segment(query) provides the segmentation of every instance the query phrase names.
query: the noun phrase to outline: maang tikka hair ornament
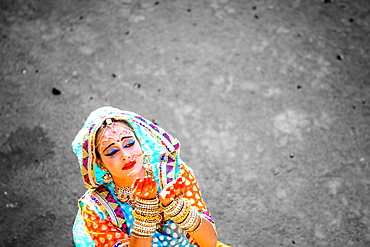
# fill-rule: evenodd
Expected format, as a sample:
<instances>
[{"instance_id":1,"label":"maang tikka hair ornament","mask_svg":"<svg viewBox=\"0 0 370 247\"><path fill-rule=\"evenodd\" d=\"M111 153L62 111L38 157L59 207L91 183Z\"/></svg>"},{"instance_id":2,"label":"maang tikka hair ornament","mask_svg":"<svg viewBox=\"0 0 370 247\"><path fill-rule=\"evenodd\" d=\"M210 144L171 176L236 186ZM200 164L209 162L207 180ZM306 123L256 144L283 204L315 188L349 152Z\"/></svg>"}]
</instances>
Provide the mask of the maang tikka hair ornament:
<instances>
[{"instance_id":1,"label":"maang tikka hair ornament","mask_svg":"<svg viewBox=\"0 0 370 247\"><path fill-rule=\"evenodd\" d=\"M98 147L104 135L107 130L107 128L110 128L113 133L116 133L116 129L114 127L114 123L112 119L110 118L106 119L105 122L106 124L104 128L102 128L103 131L100 138L99 139L96 143L96 147Z\"/></svg>"},{"instance_id":2,"label":"maang tikka hair ornament","mask_svg":"<svg viewBox=\"0 0 370 247\"><path fill-rule=\"evenodd\" d=\"M116 129L114 127L114 123L112 119L110 118L109 117L106 121L106 126L111 129L112 132L115 133L116 133Z\"/></svg>"}]
</instances>

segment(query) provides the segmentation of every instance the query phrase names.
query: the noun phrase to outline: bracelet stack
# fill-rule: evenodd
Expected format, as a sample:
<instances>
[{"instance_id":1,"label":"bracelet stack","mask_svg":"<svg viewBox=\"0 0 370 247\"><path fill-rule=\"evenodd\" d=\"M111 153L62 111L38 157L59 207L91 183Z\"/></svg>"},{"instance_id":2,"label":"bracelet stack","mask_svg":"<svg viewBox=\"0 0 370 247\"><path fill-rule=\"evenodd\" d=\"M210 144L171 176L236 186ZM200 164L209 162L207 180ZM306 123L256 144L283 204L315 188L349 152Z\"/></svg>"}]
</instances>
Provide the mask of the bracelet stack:
<instances>
[{"instance_id":1,"label":"bracelet stack","mask_svg":"<svg viewBox=\"0 0 370 247\"><path fill-rule=\"evenodd\" d=\"M134 222L133 227L131 231L132 236L139 238L147 238L151 237L156 229L157 224L161 222L161 217L159 213L159 200L157 196L156 198L152 199L147 199L135 198L135 208L133 212Z\"/></svg>"},{"instance_id":2,"label":"bracelet stack","mask_svg":"<svg viewBox=\"0 0 370 247\"><path fill-rule=\"evenodd\" d=\"M176 198L175 200L171 202L168 206L164 207L164 211L165 217L170 219L179 225L182 229L188 233L193 233L197 231L198 231L201 226L202 222L202 218L198 213L198 211L196 207L192 206L191 205L187 199L181 198Z\"/></svg>"}]
</instances>

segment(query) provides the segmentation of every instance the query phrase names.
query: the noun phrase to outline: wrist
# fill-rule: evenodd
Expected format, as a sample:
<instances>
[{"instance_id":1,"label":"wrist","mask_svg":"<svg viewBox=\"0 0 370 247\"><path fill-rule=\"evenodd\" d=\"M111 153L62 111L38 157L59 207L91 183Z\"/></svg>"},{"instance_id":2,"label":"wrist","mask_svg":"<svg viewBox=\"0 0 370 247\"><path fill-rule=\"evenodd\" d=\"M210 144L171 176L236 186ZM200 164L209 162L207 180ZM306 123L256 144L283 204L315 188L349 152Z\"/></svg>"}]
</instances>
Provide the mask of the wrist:
<instances>
[{"instance_id":1,"label":"wrist","mask_svg":"<svg viewBox=\"0 0 370 247\"><path fill-rule=\"evenodd\" d=\"M199 229L201 225L202 221L201 217L198 213L198 209L194 206L192 206L188 200L183 198L178 198L174 200L169 204L169 205L163 208L165 218L170 219L180 226L183 230L189 233L193 233Z\"/></svg>"},{"instance_id":2,"label":"wrist","mask_svg":"<svg viewBox=\"0 0 370 247\"><path fill-rule=\"evenodd\" d=\"M158 197L154 197L156 198L150 199L135 198L135 207L133 212L134 222L133 227L131 231L132 236L139 238L149 238L153 235L158 223L160 223L161 219L159 212L160 208L159 205L159 201Z\"/></svg>"}]
</instances>

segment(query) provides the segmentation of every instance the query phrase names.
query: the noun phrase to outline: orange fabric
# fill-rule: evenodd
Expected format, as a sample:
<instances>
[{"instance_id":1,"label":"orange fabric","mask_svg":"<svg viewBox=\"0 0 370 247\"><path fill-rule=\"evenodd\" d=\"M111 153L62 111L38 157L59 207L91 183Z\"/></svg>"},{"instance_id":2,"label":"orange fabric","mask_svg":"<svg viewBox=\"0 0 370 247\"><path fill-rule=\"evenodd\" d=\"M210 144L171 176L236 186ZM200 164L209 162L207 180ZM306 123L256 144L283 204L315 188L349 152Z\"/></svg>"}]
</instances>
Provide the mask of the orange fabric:
<instances>
[{"instance_id":1,"label":"orange fabric","mask_svg":"<svg viewBox=\"0 0 370 247\"><path fill-rule=\"evenodd\" d=\"M190 199L189 200L190 204L198 208L198 212L202 212L202 213L212 224L215 229L215 225L212 220L211 222L210 216L210 212L206 210L206 204L205 204L199 187L197 181L195 177L191 172L185 165L181 164L180 166L181 172L181 176L185 178L185 187L184 198ZM190 235L191 234L187 234L187 236L189 240L191 245L199 246L195 241Z\"/></svg>"},{"instance_id":2,"label":"orange fabric","mask_svg":"<svg viewBox=\"0 0 370 247\"><path fill-rule=\"evenodd\" d=\"M186 189L184 195L184 197L188 198L191 205L197 207L198 211L202 211L208 213L209 215L209 213L206 208L206 204L204 202L197 182L196 179L190 171L190 170L186 169L184 165L181 165L180 168L182 172L181 176L185 178L186 179L185 183L185 187Z\"/></svg>"},{"instance_id":3,"label":"orange fabric","mask_svg":"<svg viewBox=\"0 0 370 247\"><path fill-rule=\"evenodd\" d=\"M85 222L85 226L87 229L87 231L91 236L95 243L97 247L111 247L118 243L129 243L130 236L121 231L120 229L113 225L110 221L106 220L101 220L97 214L86 205L83 205L82 216Z\"/></svg>"}]
</instances>

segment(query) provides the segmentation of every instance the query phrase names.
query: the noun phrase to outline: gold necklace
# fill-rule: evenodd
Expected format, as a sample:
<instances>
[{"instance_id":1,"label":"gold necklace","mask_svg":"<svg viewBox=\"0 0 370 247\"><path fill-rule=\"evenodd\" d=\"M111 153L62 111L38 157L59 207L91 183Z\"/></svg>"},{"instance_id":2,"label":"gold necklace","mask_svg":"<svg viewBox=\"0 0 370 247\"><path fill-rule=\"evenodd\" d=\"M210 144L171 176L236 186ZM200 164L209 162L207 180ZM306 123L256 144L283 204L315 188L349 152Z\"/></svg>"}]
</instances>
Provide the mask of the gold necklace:
<instances>
[{"instance_id":1,"label":"gold necklace","mask_svg":"<svg viewBox=\"0 0 370 247\"><path fill-rule=\"evenodd\" d=\"M123 203L127 202L129 205L134 206L135 202L135 196L133 195L131 187L119 186L114 189L115 194L117 195L117 199ZM145 169L144 168L146 176L153 176L153 172L151 170Z\"/></svg>"},{"instance_id":2,"label":"gold necklace","mask_svg":"<svg viewBox=\"0 0 370 247\"><path fill-rule=\"evenodd\" d=\"M129 205L133 204L135 197L132 192L132 191L131 187L119 186L120 187L116 187L114 191L117 196L117 199L123 203L127 202Z\"/></svg>"}]
</instances>

